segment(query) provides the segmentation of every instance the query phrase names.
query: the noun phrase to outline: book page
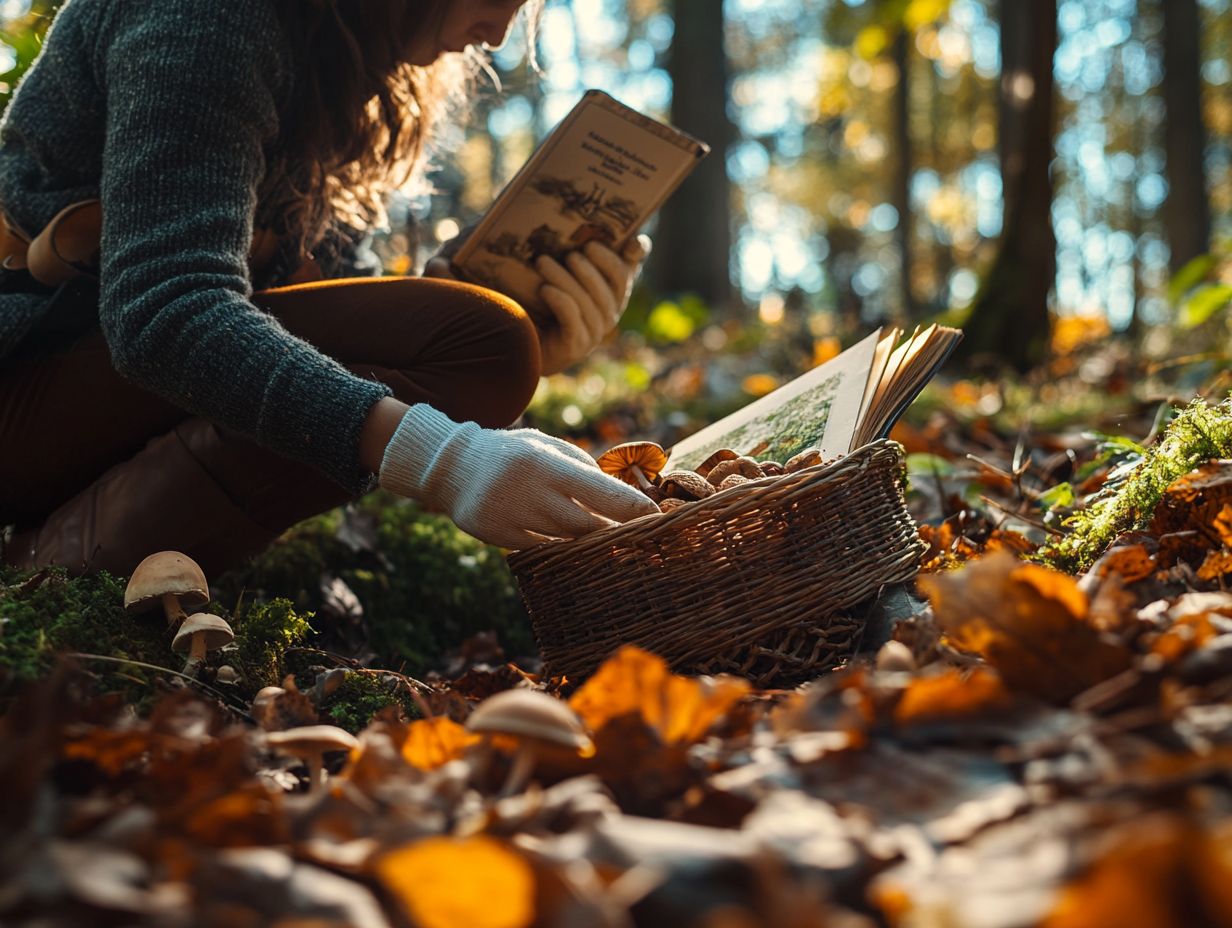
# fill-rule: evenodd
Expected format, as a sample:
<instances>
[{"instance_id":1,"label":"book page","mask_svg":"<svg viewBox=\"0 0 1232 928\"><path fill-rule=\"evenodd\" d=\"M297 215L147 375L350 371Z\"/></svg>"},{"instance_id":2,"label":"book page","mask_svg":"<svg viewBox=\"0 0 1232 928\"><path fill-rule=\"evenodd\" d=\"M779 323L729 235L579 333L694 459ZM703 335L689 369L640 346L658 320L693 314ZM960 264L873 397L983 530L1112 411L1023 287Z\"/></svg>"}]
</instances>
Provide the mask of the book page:
<instances>
[{"instance_id":1,"label":"book page","mask_svg":"<svg viewBox=\"0 0 1232 928\"><path fill-rule=\"evenodd\" d=\"M894 424L929 381L933 378L962 338L961 330L939 326L933 326L925 333L925 337L900 369L890 386L886 399L886 408L877 420L871 420L865 424L870 429L869 440L887 436Z\"/></svg>"},{"instance_id":2,"label":"book page","mask_svg":"<svg viewBox=\"0 0 1232 928\"><path fill-rule=\"evenodd\" d=\"M802 450L818 446L824 458L838 457L850 451L859 421L859 414L881 333L878 329L852 348L730 415L677 443L672 449L665 470L693 469L718 449L725 448L763 460L776 460L781 463Z\"/></svg>"},{"instance_id":3,"label":"book page","mask_svg":"<svg viewBox=\"0 0 1232 928\"><path fill-rule=\"evenodd\" d=\"M543 280L532 265L545 254L563 263L569 253L597 240L619 251L709 149L687 135L644 116L599 91L589 91L506 188L452 260L463 278L505 293L542 320L547 313L537 295Z\"/></svg>"}]
</instances>

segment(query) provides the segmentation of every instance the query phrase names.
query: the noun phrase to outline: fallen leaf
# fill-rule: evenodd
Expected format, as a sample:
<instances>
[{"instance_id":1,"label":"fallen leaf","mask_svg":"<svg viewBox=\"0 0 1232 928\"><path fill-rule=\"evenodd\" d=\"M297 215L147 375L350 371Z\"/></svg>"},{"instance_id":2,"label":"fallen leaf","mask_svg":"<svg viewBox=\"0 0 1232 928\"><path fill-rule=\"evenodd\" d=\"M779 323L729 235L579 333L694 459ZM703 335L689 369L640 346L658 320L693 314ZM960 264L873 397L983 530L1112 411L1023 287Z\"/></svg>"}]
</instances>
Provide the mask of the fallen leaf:
<instances>
[{"instance_id":1,"label":"fallen leaf","mask_svg":"<svg viewBox=\"0 0 1232 928\"><path fill-rule=\"evenodd\" d=\"M381 856L376 866L377 877L392 896L398 900L419 928L526 928L535 918L535 881L533 868L527 860L503 843L487 836L479 835L467 838L431 837Z\"/></svg>"},{"instance_id":2,"label":"fallen leaf","mask_svg":"<svg viewBox=\"0 0 1232 928\"><path fill-rule=\"evenodd\" d=\"M592 731L598 732L612 720L631 714L637 714L649 729L657 733L663 744L689 744L701 739L714 723L751 691L747 682L733 678L689 678L671 674L664 659L632 646L626 646L605 662L599 669L569 700L569 705Z\"/></svg>"},{"instance_id":3,"label":"fallen leaf","mask_svg":"<svg viewBox=\"0 0 1232 928\"><path fill-rule=\"evenodd\" d=\"M444 716L412 722L407 728L401 751L403 758L414 767L423 770L435 769L453 760L460 759L468 747L478 742L481 738Z\"/></svg>"},{"instance_id":4,"label":"fallen leaf","mask_svg":"<svg viewBox=\"0 0 1232 928\"><path fill-rule=\"evenodd\" d=\"M1131 656L1123 643L1101 634L1086 623L1087 600L1072 578L1036 565L1025 564L1002 552L980 559L958 572L921 577L920 585L930 597L937 620L955 647L978 653L997 670L1009 688L1063 703L1078 693L1128 668Z\"/></svg>"},{"instance_id":5,"label":"fallen leaf","mask_svg":"<svg viewBox=\"0 0 1232 928\"><path fill-rule=\"evenodd\" d=\"M1009 710L1014 704L1014 699L1005 689L1000 679L991 671L978 669L968 674L952 669L935 676L914 678L904 691L894 710L894 723L900 727L997 714Z\"/></svg>"},{"instance_id":6,"label":"fallen leaf","mask_svg":"<svg viewBox=\"0 0 1232 928\"><path fill-rule=\"evenodd\" d=\"M1052 912L1043 921L1040 928L1088 928L1095 925L1123 928L1225 928L1232 925L1232 848L1225 835L1218 837L1185 818L1158 815L1118 829L1106 838L1107 850L1086 873L1063 890Z\"/></svg>"}]
</instances>

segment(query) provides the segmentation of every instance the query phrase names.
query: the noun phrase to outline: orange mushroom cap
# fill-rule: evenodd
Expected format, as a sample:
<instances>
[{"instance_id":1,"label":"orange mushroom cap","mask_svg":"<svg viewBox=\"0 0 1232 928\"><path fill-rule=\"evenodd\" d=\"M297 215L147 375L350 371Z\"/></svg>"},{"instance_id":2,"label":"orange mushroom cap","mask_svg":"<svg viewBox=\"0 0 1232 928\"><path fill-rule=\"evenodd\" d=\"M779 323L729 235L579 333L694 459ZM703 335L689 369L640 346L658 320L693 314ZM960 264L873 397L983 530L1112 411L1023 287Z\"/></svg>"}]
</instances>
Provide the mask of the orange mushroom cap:
<instances>
[{"instance_id":1,"label":"orange mushroom cap","mask_svg":"<svg viewBox=\"0 0 1232 928\"><path fill-rule=\"evenodd\" d=\"M597 463L604 472L634 486L640 485L632 468L638 467L647 479L653 481L659 474L667 462L667 456L662 447L654 442L630 442L615 446L599 457Z\"/></svg>"}]
</instances>

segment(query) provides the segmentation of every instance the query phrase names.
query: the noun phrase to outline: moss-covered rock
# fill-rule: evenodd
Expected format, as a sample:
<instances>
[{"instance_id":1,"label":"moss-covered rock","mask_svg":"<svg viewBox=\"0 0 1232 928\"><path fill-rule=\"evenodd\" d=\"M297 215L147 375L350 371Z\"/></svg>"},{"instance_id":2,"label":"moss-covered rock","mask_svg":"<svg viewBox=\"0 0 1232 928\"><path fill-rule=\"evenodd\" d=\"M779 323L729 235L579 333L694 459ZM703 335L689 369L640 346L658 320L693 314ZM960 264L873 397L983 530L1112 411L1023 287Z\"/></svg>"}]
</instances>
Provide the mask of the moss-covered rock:
<instances>
[{"instance_id":1,"label":"moss-covered rock","mask_svg":"<svg viewBox=\"0 0 1232 928\"><path fill-rule=\"evenodd\" d=\"M1169 423L1157 442L1145 451L1140 461L1117 482L1107 486L1097 499L1065 521L1070 534L1039 553L1041 558L1060 569L1076 572L1088 568L1119 534L1146 528L1166 488L1203 461L1232 456L1232 398L1214 406L1196 398Z\"/></svg>"}]
</instances>

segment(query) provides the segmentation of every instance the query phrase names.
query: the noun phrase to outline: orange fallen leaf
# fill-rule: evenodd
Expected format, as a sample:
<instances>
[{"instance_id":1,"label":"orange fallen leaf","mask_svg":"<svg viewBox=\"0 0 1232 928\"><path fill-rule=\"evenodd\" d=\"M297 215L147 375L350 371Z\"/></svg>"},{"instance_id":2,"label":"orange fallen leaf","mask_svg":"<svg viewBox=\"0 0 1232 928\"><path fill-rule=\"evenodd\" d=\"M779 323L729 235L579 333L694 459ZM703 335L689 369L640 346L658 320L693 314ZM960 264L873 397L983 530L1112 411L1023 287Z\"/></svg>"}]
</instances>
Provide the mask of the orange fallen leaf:
<instances>
[{"instance_id":1,"label":"orange fallen leaf","mask_svg":"<svg viewBox=\"0 0 1232 928\"><path fill-rule=\"evenodd\" d=\"M1102 634L1087 623L1088 601L1072 578L1036 565L1022 563L1006 552L984 557L963 569L951 573L921 577L920 584L929 597L938 623L955 646L982 655L1011 689L1062 702L1129 667L1130 655L1123 643Z\"/></svg>"},{"instance_id":2,"label":"orange fallen leaf","mask_svg":"<svg viewBox=\"0 0 1232 928\"><path fill-rule=\"evenodd\" d=\"M625 646L606 662L569 700L569 705L592 731L599 732L610 720L636 713L664 744L689 744L702 738L712 725L750 691L749 684L742 680L722 678L712 679L697 679L673 675L662 658L633 646Z\"/></svg>"},{"instance_id":3,"label":"orange fallen leaf","mask_svg":"<svg viewBox=\"0 0 1232 928\"><path fill-rule=\"evenodd\" d=\"M525 928L535 920L535 878L532 866L526 859L502 842L484 835L466 838L434 837L425 839L382 856L376 864L376 875L386 889L403 907L418 928Z\"/></svg>"},{"instance_id":4,"label":"orange fallen leaf","mask_svg":"<svg viewBox=\"0 0 1232 928\"><path fill-rule=\"evenodd\" d=\"M982 668L968 674L952 669L936 676L914 678L904 691L894 711L895 724L902 726L970 717L985 716L1009 710L1014 701L996 674Z\"/></svg>"},{"instance_id":5,"label":"orange fallen leaf","mask_svg":"<svg viewBox=\"0 0 1232 928\"><path fill-rule=\"evenodd\" d=\"M1232 926L1232 847L1226 833L1221 836L1183 818L1158 815L1119 829L1110 836L1109 848L1086 873L1063 890L1052 912L1041 922L1041 928L1088 928L1095 925L1122 928L1192 928L1196 926Z\"/></svg>"},{"instance_id":6,"label":"orange fallen leaf","mask_svg":"<svg viewBox=\"0 0 1232 928\"><path fill-rule=\"evenodd\" d=\"M415 721L407 726L405 739L401 747L402 756L409 764L422 770L436 769L453 760L460 759L467 748L478 741L479 737L445 716Z\"/></svg>"}]
</instances>

